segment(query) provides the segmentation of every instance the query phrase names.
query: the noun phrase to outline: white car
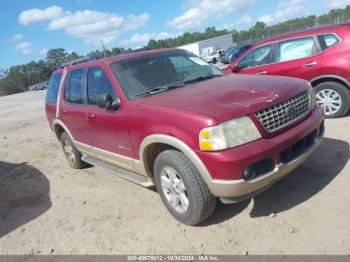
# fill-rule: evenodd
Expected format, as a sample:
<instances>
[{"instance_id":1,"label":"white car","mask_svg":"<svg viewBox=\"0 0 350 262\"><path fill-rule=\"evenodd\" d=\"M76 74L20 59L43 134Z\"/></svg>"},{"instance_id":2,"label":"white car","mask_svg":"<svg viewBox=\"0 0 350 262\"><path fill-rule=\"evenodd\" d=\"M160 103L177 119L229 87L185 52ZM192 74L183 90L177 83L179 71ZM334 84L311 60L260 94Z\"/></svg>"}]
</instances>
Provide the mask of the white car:
<instances>
[{"instance_id":1,"label":"white car","mask_svg":"<svg viewBox=\"0 0 350 262\"><path fill-rule=\"evenodd\" d=\"M224 54L224 50L217 50L215 51L209 55L203 58L206 62L216 64L216 62L220 60L220 57Z\"/></svg>"}]
</instances>

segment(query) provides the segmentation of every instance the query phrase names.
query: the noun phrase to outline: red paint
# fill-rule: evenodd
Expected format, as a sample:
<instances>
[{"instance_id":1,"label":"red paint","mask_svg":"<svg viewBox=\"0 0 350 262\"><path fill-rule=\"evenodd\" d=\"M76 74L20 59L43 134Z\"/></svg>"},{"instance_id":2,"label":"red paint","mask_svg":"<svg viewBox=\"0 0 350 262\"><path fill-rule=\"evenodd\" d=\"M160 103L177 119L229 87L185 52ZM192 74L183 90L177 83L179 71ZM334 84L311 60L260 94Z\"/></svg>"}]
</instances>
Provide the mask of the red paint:
<instances>
[{"instance_id":1,"label":"red paint","mask_svg":"<svg viewBox=\"0 0 350 262\"><path fill-rule=\"evenodd\" d=\"M315 36L315 42L317 47L320 42L316 39L318 35L331 34L335 34L339 37L341 41L335 45L323 51L318 47L318 53L310 57L281 62L274 63L273 59L266 65L243 69L234 73L241 74L257 74L260 72L265 72L269 75L273 75L293 77L299 78L313 82L317 78L328 76L332 76L340 78L344 81L346 85L350 87L350 23L346 23L344 24L317 28L310 30L289 34L274 38L258 43L249 49L236 59L224 70L225 74L232 74L232 70L244 57L257 48L271 43L275 48L279 42L298 38L302 37Z\"/></svg>"},{"instance_id":2,"label":"red paint","mask_svg":"<svg viewBox=\"0 0 350 262\"><path fill-rule=\"evenodd\" d=\"M140 160L139 151L141 143L148 135L161 134L172 136L182 141L198 154L214 178L219 179L241 179L241 169L270 155L275 158L280 151L318 127L323 119L321 110L317 108L304 120L296 125L288 127L283 133L270 137L262 131L263 139L236 148L214 153L203 152L199 151L198 136L201 129L243 116L249 116L256 122L254 113L275 104L283 101L309 88L305 81L289 78L274 77L258 78L254 76L225 76L201 82L177 89L134 100L128 100L123 93L109 66L113 62L146 54L169 51L165 49L134 53L89 62L64 69L68 72L72 69L93 67L97 66L102 67L113 86L121 101L121 105L118 110L111 112L89 105L68 104L64 100L64 88L65 79L61 81L60 108L58 118L66 125L75 140L108 151ZM47 103L46 108L48 119L51 125L55 117L56 105ZM63 110L67 111L67 114L62 114ZM262 130L262 126L258 126L258 130Z\"/></svg>"}]
</instances>

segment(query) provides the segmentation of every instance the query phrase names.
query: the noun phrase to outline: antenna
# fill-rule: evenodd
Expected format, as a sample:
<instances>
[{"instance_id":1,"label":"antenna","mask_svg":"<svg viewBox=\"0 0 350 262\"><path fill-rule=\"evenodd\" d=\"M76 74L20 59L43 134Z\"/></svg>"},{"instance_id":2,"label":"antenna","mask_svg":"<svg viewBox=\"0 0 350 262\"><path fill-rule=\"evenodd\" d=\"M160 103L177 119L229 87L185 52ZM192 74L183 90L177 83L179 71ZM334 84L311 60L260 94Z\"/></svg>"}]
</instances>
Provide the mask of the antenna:
<instances>
[{"instance_id":1,"label":"antenna","mask_svg":"<svg viewBox=\"0 0 350 262\"><path fill-rule=\"evenodd\" d=\"M106 50L103 40L101 40L102 47L103 49L104 57L108 56L106 54Z\"/></svg>"}]
</instances>

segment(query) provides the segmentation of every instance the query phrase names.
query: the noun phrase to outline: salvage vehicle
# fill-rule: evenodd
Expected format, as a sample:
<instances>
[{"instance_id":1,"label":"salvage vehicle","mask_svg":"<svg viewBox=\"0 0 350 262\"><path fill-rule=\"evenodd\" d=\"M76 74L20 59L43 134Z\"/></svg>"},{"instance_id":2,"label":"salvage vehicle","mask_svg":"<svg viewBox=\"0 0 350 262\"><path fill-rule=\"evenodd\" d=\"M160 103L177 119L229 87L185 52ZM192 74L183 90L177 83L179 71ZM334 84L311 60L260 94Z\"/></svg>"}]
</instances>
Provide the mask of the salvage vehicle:
<instances>
[{"instance_id":1,"label":"salvage vehicle","mask_svg":"<svg viewBox=\"0 0 350 262\"><path fill-rule=\"evenodd\" d=\"M318 27L304 31L284 35L261 42L257 44L231 63L232 64L224 70L227 75L233 73L240 74L273 75L295 77L310 81L316 92L317 102L324 110L325 117L330 118L345 116L350 111L350 22L329 26Z\"/></svg>"},{"instance_id":2,"label":"salvage vehicle","mask_svg":"<svg viewBox=\"0 0 350 262\"><path fill-rule=\"evenodd\" d=\"M155 186L165 206L176 219L188 225L195 225L207 219L214 211L218 197L225 204L240 202L250 198L266 189L302 164L320 144L324 131L324 119L322 109L316 105L312 86L304 80L280 77L259 78L255 76L224 75L221 71L189 52L177 49L160 49L125 54L93 61L76 62L56 70L51 77L46 99L46 112L49 125L62 145L64 153L71 167L78 169L84 168L89 163L142 186L151 187Z\"/></svg>"}]
</instances>

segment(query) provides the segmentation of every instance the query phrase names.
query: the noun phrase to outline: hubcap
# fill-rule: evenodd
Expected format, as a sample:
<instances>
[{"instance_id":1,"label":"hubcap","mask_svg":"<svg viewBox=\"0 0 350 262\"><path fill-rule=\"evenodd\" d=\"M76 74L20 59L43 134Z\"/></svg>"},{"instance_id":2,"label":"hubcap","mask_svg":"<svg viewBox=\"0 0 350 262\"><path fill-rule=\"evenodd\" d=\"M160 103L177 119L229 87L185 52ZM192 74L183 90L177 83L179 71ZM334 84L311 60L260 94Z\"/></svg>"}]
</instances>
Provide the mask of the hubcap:
<instances>
[{"instance_id":1,"label":"hubcap","mask_svg":"<svg viewBox=\"0 0 350 262\"><path fill-rule=\"evenodd\" d=\"M316 93L317 103L318 105L322 107L325 115L332 115L338 112L340 109L342 105L342 101L341 97L337 91L330 89L324 89Z\"/></svg>"},{"instance_id":2,"label":"hubcap","mask_svg":"<svg viewBox=\"0 0 350 262\"><path fill-rule=\"evenodd\" d=\"M172 208L179 213L184 213L188 210L189 206L189 201L184 183L179 174L171 167L167 166L162 169L160 178L161 182L161 186L166 199Z\"/></svg>"},{"instance_id":3,"label":"hubcap","mask_svg":"<svg viewBox=\"0 0 350 262\"><path fill-rule=\"evenodd\" d=\"M63 149L66 156L66 157L70 163L74 165L75 163L75 156L73 152L73 149L67 140L65 140L63 144Z\"/></svg>"}]
</instances>

